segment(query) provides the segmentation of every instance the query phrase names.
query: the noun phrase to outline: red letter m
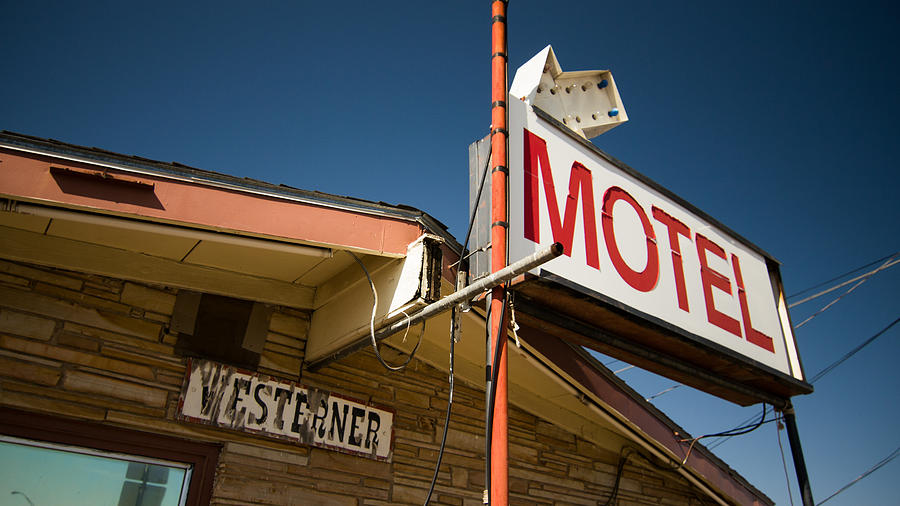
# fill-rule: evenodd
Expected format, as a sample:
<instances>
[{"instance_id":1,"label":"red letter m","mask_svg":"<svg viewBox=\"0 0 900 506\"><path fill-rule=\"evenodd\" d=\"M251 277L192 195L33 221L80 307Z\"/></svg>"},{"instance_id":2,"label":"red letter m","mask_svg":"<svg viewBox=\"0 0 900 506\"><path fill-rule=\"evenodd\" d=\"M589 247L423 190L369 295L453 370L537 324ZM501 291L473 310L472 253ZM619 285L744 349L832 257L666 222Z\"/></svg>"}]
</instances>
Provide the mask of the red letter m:
<instances>
[{"instance_id":1,"label":"red letter m","mask_svg":"<svg viewBox=\"0 0 900 506\"><path fill-rule=\"evenodd\" d=\"M525 128L524 133L524 238L540 243L540 229L538 171L541 173L554 242L559 242L563 245L565 254L571 256L578 202L579 187L584 202L582 206L587 265L599 269L596 220L591 172L579 162L573 162L569 179L569 189L565 205L564 218L560 219L560 213L545 141Z\"/></svg>"}]
</instances>

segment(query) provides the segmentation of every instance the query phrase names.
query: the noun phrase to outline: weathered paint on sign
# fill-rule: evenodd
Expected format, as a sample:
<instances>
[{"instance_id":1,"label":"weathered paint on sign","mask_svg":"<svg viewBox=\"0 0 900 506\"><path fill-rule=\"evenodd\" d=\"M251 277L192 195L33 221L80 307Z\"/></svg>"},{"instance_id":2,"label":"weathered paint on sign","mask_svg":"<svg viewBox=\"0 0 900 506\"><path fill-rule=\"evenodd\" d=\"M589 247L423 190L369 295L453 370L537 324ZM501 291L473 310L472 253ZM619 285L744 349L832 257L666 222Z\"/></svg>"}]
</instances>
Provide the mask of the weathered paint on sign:
<instances>
[{"instance_id":1,"label":"weathered paint on sign","mask_svg":"<svg viewBox=\"0 0 900 506\"><path fill-rule=\"evenodd\" d=\"M275 437L381 460L387 460L391 457L393 412L357 401L323 390L274 379L268 376L244 371L227 365L203 360L190 360L179 406L179 418L199 423Z\"/></svg>"}]
</instances>

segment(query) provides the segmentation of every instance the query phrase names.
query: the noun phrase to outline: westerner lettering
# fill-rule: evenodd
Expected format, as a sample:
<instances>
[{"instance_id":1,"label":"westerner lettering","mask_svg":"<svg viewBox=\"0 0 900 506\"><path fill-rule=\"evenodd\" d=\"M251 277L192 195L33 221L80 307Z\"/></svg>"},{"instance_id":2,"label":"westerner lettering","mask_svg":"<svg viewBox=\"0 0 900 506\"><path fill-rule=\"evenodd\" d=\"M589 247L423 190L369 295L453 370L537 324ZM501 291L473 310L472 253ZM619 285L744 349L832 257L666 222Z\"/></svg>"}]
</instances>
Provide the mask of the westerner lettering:
<instances>
[{"instance_id":1,"label":"westerner lettering","mask_svg":"<svg viewBox=\"0 0 900 506\"><path fill-rule=\"evenodd\" d=\"M385 460L389 458L391 450L393 413L385 409L375 407L326 391L273 379L268 376L241 371L230 366L202 360L192 360L189 365L180 404L180 418L220 427L256 433Z\"/></svg>"}]
</instances>

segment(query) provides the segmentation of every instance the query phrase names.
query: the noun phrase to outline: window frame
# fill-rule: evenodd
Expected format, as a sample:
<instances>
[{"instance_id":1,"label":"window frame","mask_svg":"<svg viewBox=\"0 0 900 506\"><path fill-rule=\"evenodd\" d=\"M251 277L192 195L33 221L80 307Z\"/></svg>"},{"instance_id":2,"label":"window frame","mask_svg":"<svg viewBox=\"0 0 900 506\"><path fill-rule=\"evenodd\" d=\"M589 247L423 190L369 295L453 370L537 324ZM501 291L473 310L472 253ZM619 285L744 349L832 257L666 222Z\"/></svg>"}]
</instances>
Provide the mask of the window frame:
<instances>
[{"instance_id":1,"label":"window frame","mask_svg":"<svg viewBox=\"0 0 900 506\"><path fill-rule=\"evenodd\" d=\"M0 406L0 433L13 437L62 445L67 445L159 460L176 462L191 465L191 477L188 487L186 506L197 506L208 505L211 501L217 464L222 445L214 443L205 443L91 422L61 418L53 415L23 411Z\"/></svg>"}]
</instances>

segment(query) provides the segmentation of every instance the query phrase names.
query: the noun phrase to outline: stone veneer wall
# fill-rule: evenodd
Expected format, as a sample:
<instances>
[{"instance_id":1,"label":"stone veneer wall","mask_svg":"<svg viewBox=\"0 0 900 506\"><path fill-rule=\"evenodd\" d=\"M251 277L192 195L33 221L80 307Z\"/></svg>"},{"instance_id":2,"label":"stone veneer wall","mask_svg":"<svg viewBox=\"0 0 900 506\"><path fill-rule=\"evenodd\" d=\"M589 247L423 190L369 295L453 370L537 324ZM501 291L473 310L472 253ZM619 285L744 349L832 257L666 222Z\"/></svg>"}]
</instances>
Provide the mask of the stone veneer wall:
<instances>
[{"instance_id":1,"label":"stone veneer wall","mask_svg":"<svg viewBox=\"0 0 900 506\"><path fill-rule=\"evenodd\" d=\"M175 414L185 372L185 361L174 353L175 336L166 331L175 300L175 290L109 278L0 260L0 405L196 440L222 443L212 504L305 504L350 505L421 504L429 485L441 438L448 391L446 373L416 361L403 374L384 371L368 349L315 372L304 372L299 382L396 409L394 453L390 463L175 420ZM510 408L510 504L605 504L614 483L619 453L592 444L519 409ZM480 505L484 485L483 390L458 383L445 455L432 503L451 505ZM280 307L274 314L258 372L297 382L309 323L309 313ZM633 458L625 467L617 504L706 504L712 502L675 474L660 472Z\"/></svg>"}]
</instances>

